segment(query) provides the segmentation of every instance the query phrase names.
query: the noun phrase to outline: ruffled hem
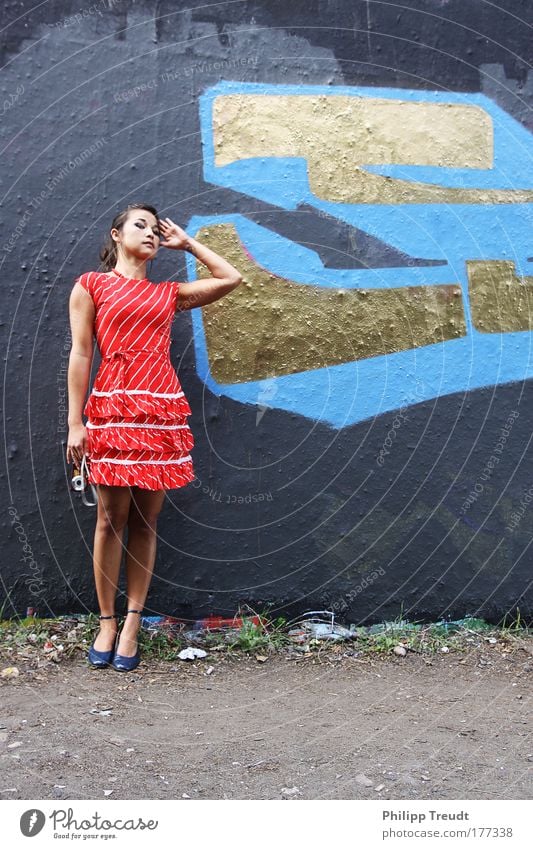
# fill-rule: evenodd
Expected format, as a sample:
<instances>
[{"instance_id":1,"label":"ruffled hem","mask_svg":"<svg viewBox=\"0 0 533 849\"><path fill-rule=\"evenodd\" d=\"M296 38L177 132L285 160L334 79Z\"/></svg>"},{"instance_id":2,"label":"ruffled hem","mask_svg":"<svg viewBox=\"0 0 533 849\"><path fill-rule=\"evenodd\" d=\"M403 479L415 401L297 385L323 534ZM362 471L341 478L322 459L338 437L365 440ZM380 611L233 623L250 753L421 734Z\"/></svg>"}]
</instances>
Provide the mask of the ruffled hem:
<instances>
[{"instance_id":1,"label":"ruffled hem","mask_svg":"<svg viewBox=\"0 0 533 849\"><path fill-rule=\"evenodd\" d=\"M104 460L97 463L89 463L88 479L91 484L100 484L114 486L136 486L140 488L154 491L165 489L181 488L194 480L195 476L192 459L182 463L170 463L163 465L152 463L134 463L127 465L110 463Z\"/></svg>"},{"instance_id":2,"label":"ruffled hem","mask_svg":"<svg viewBox=\"0 0 533 849\"><path fill-rule=\"evenodd\" d=\"M84 415L90 419L105 419L109 417L118 416L124 419L133 419L140 415L147 415L156 416L161 420L173 420L193 414L185 394L178 398L165 398L139 394L129 395L125 393L118 393L108 396L97 396L91 392L84 409Z\"/></svg>"},{"instance_id":3,"label":"ruffled hem","mask_svg":"<svg viewBox=\"0 0 533 849\"><path fill-rule=\"evenodd\" d=\"M142 450L155 452L169 455L184 456L188 454L194 446L194 436L187 424L175 422L173 426L177 429L164 429L148 424L141 426L132 423L131 425L108 422L105 427L90 427L90 425L105 423L91 420L87 427L89 456L105 455L111 449L117 449L121 451Z\"/></svg>"}]
</instances>

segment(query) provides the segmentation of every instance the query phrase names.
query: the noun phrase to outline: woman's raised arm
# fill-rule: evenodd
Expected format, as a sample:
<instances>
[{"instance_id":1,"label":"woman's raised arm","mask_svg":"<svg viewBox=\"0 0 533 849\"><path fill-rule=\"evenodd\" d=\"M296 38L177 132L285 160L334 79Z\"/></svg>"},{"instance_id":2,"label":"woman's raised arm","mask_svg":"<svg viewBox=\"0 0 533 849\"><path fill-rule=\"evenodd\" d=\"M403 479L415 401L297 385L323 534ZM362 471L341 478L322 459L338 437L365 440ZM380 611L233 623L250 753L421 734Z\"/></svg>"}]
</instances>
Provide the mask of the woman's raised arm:
<instances>
[{"instance_id":1,"label":"woman's raised arm","mask_svg":"<svg viewBox=\"0 0 533 849\"><path fill-rule=\"evenodd\" d=\"M160 228L164 239L161 245L168 248L188 251L200 260L212 273L212 277L180 284L176 306L176 310L186 310L212 303L230 292L243 282L242 274L221 256L195 239L187 235L185 231L168 218L160 220Z\"/></svg>"}]
</instances>

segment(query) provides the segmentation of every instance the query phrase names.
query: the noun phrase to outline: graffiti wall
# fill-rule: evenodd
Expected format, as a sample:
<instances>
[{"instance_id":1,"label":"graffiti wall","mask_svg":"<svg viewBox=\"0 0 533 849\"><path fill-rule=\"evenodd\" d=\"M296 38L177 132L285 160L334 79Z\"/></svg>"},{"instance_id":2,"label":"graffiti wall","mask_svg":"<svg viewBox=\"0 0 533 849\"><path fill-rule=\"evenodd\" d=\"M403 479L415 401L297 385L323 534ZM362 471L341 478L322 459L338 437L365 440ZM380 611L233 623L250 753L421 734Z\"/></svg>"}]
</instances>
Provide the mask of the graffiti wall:
<instances>
[{"instance_id":1,"label":"graffiti wall","mask_svg":"<svg viewBox=\"0 0 533 849\"><path fill-rule=\"evenodd\" d=\"M533 529L531 431L533 404L533 122L529 4L410 0L399 5L370 2L255 2L175 5L101 0L97 3L7 4L9 23L2 35L4 181L2 266L4 274L4 407L6 563L2 574L5 611L11 615L32 606L45 613L95 610L91 555L95 516L69 488L66 446L66 373L69 353L68 296L78 274L98 268L98 250L114 213L133 200L151 203L242 271L244 284L220 301L175 316L171 356L193 410L195 482L168 493L160 520L157 562L148 603L149 611L195 618L208 613L232 614L242 602L286 616L325 607L358 624L398 616L416 620L477 614L493 620L532 615L530 544ZM151 280L193 280L211 275L192 255L161 249L150 271Z\"/></svg>"}]
</instances>

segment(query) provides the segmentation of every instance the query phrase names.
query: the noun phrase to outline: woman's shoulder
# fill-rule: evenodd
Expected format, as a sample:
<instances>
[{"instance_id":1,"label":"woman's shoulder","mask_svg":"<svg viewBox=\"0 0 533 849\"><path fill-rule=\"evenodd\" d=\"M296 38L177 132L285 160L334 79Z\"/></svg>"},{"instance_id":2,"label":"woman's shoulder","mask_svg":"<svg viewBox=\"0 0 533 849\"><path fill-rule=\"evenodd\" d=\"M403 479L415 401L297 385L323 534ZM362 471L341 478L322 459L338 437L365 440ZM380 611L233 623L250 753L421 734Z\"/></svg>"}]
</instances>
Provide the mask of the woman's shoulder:
<instances>
[{"instance_id":1,"label":"woman's shoulder","mask_svg":"<svg viewBox=\"0 0 533 849\"><path fill-rule=\"evenodd\" d=\"M109 272L105 272L90 270L83 273L76 277L74 282L80 284L89 294L93 295L99 285L108 280L111 273Z\"/></svg>"}]
</instances>

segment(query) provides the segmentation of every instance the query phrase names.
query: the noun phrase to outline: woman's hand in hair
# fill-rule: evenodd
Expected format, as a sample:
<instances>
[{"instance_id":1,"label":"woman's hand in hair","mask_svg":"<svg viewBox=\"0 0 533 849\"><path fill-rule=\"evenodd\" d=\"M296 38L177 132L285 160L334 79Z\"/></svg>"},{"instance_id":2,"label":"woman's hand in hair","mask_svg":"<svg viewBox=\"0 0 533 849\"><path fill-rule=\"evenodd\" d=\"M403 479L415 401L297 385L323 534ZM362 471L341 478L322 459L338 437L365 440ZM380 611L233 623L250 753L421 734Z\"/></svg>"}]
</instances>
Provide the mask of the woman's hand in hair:
<instances>
[{"instance_id":1,"label":"woman's hand in hair","mask_svg":"<svg viewBox=\"0 0 533 849\"><path fill-rule=\"evenodd\" d=\"M180 250L184 250L189 242L189 238L186 232L171 220L169 217L163 219L159 219L159 223L161 235L160 245L167 248Z\"/></svg>"}]
</instances>

